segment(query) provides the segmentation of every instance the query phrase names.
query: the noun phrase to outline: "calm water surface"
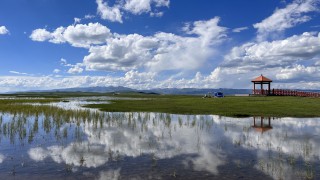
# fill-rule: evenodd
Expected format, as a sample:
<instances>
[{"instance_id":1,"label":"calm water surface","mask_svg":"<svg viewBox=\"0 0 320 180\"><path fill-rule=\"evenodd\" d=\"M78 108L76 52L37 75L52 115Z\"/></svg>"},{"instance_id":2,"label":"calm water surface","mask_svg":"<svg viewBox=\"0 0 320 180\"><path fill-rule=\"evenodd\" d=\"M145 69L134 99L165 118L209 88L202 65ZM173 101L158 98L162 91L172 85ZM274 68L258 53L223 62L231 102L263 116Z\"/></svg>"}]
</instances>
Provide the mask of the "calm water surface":
<instances>
[{"instance_id":1,"label":"calm water surface","mask_svg":"<svg viewBox=\"0 0 320 180\"><path fill-rule=\"evenodd\" d=\"M83 112L77 111L78 115L64 114L48 115L44 113L10 114L4 112L0 113L0 175L1 179L125 179L266 179L320 179L320 118L280 118L282 119L254 117L237 119L212 115L176 115L157 113L107 113L87 111Z\"/></svg>"}]
</instances>

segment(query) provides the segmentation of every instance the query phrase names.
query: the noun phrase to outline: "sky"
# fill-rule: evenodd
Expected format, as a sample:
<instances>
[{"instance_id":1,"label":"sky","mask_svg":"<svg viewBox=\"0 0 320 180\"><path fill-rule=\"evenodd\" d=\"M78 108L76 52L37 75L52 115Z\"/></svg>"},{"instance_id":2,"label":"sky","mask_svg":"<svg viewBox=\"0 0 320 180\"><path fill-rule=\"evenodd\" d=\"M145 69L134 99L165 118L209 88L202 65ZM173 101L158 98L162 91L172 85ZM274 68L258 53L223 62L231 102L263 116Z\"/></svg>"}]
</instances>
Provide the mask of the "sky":
<instances>
[{"instance_id":1,"label":"sky","mask_svg":"<svg viewBox=\"0 0 320 180\"><path fill-rule=\"evenodd\" d=\"M78 1L69 0L0 0L0 92L55 89L77 87L110 86L123 86L138 89L167 88L252 88L251 80L261 74L273 80L272 88L320 89L320 0L226 0L222 1L200 0L85 0Z\"/></svg>"}]
</instances>

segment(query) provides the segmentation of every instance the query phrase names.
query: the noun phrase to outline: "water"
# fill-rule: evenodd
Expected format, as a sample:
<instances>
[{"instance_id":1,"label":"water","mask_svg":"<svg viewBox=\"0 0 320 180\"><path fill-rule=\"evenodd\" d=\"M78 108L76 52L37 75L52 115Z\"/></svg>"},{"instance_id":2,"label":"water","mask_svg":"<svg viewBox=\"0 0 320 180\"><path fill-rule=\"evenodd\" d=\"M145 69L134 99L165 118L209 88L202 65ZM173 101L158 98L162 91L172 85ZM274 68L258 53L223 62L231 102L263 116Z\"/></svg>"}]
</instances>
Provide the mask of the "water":
<instances>
[{"instance_id":1,"label":"water","mask_svg":"<svg viewBox=\"0 0 320 180\"><path fill-rule=\"evenodd\" d=\"M283 118L279 119L255 117L245 118L233 118L210 115L175 115L159 113L107 113L87 111L83 113L75 111L81 115L63 114L16 114L0 113L0 179L143 179L282 179L320 179L320 118Z\"/></svg>"}]
</instances>

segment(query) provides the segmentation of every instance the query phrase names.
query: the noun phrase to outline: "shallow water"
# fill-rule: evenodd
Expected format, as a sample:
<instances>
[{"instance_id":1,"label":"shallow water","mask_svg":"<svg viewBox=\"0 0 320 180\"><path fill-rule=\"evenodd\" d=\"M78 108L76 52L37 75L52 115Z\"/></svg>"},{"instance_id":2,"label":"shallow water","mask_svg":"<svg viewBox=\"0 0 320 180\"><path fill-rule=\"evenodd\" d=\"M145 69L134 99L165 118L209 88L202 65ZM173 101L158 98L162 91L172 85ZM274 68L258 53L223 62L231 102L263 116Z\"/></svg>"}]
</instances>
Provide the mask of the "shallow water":
<instances>
[{"instance_id":1,"label":"shallow water","mask_svg":"<svg viewBox=\"0 0 320 180\"><path fill-rule=\"evenodd\" d=\"M95 112L90 115L72 116L36 114L32 115L0 113L0 175L1 179L110 179L256 179L320 179L320 118L285 118L279 119L255 117L239 119L212 115L175 115L159 113L109 113Z\"/></svg>"},{"instance_id":2,"label":"shallow water","mask_svg":"<svg viewBox=\"0 0 320 180\"><path fill-rule=\"evenodd\" d=\"M60 102L40 103L25 103L37 106L47 105L60 108L66 110L88 110L93 112L98 110L96 109L94 109L83 107L84 105L93 104L109 104L110 102L110 100L141 100L146 98L127 98L121 97L101 96L93 96L91 97L81 97L63 98ZM32 99L37 99L35 98L29 98Z\"/></svg>"}]
</instances>

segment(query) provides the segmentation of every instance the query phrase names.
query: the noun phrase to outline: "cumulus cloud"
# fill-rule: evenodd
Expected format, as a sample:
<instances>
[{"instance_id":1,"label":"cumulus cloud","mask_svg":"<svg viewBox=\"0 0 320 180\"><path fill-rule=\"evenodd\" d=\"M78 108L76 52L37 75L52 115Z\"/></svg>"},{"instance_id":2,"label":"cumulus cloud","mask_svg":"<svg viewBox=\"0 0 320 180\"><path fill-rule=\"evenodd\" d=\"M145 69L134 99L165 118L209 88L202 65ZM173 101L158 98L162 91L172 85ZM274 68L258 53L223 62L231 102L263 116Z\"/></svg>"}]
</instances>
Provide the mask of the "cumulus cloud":
<instances>
[{"instance_id":1,"label":"cumulus cloud","mask_svg":"<svg viewBox=\"0 0 320 180\"><path fill-rule=\"evenodd\" d=\"M5 91L33 90L42 89L58 89L63 87L66 88L77 87L114 86L122 86L133 87L139 89L149 89L156 85L155 74L153 73L140 73L136 71L129 71L123 76L118 77L108 76L66 76L62 77L46 76L0 76L0 90Z\"/></svg>"},{"instance_id":2,"label":"cumulus cloud","mask_svg":"<svg viewBox=\"0 0 320 180\"><path fill-rule=\"evenodd\" d=\"M283 40L272 41L270 42L266 41L258 43L247 43L241 46L233 48L230 53L225 56L225 60L223 66L232 67L239 67L251 69L259 69L275 67L285 67L304 60L309 60L315 57L320 55L320 34L310 33L306 32L301 35L295 35L287 38Z\"/></svg>"},{"instance_id":3,"label":"cumulus cloud","mask_svg":"<svg viewBox=\"0 0 320 180\"><path fill-rule=\"evenodd\" d=\"M71 67L67 72L70 74L79 74L83 72L83 67L82 69L83 64L82 63L78 63L75 65L71 65Z\"/></svg>"},{"instance_id":4,"label":"cumulus cloud","mask_svg":"<svg viewBox=\"0 0 320 180\"><path fill-rule=\"evenodd\" d=\"M257 70L246 70L236 67L219 67L215 69L209 74L202 74L199 72L189 78L182 77L178 78L173 76L173 77L164 78L153 72L147 72L129 71L122 76L113 76L109 75L105 76L63 76L59 77L51 76L4 76L0 77L0 88L3 92L24 90L55 89L63 88L84 87L107 86L123 86L138 89L169 88L252 88L251 80L260 75L261 73L274 81L272 85L273 88L281 88L320 89L320 84L319 80L320 76L318 70L319 66L311 66L293 65L295 66L284 68L279 68L279 67ZM298 73L300 76L294 75Z\"/></svg>"},{"instance_id":5,"label":"cumulus cloud","mask_svg":"<svg viewBox=\"0 0 320 180\"><path fill-rule=\"evenodd\" d=\"M251 84L250 80L260 75L261 73L274 80L273 87L276 88L306 88L315 89L319 88L319 84L318 80L320 77L318 62L320 55L320 34L307 32L300 35L295 35L282 40L255 42L250 42L234 48L224 57L224 61L213 71L209 77L221 87L235 87L250 88Z\"/></svg>"},{"instance_id":6,"label":"cumulus cloud","mask_svg":"<svg viewBox=\"0 0 320 180\"><path fill-rule=\"evenodd\" d=\"M124 9L134 14L138 14L138 15L146 12L150 12L151 10L151 0L126 0L124 7Z\"/></svg>"},{"instance_id":7,"label":"cumulus cloud","mask_svg":"<svg viewBox=\"0 0 320 180\"><path fill-rule=\"evenodd\" d=\"M112 34L110 33L110 29L104 26L99 23L90 23L88 24L79 24L71 25L67 27L60 27L55 30L52 32L50 32L45 29L38 29L34 30L30 36L30 38L34 41L41 41L39 42L47 41L58 44L61 43L68 43L75 47L79 47L88 48L92 45L102 44L106 42L106 39L110 37Z\"/></svg>"},{"instance_id":8,"label":"cumulus cloud","mask_svg":"<svg viewBox=\"0 0 320 180\"><path fill-rule=\"evenodd\" d=\"M304 22L311 20L311 12L319 12L319 0L297 0L289 4L284 8L275 10L273 14L259 23L253 25L258 30L256 39L257 41L248 42L232 48L229 53L225 55L223 61L220 66L213 70L210 76L222 87L241 87L250 88L250 80L262 73L274 80L273 86L276 88L310 88L315 89L319 87L318 79L320 74L316 72L317 66L317 60L320 56L320 34L313 32L307 32L282 39L272 40L275 36L279 35L286 30ZM240 32L243 28L235 28L232 32ZM298 82L300 84L294 84Z\"/></svg>"},{"instance_id":9,"label":"cumulus cloud","mask_svg":"<svg viewBox=\"0 0 320 180\"><path fill-rule=\"evenodd\" d=\"M262 73L274 80L273 87L278 88L308 88L315 89L319 87L319 81L320 75L316 70L320 67L317 65L320 55L320 34L313 32L306 32L302 34L293 36L278 40L269 40L270 36L286 30L311 19L310 13L315 12L319 10L319 0L301 0L293 2L282 9L277 9L272 15L261 22L253 25L258 31L256 41L248 42L232 48L229 53L225 55L223 60L220 65L213 70L210 75L204 76L198 73L198 80L194 81L196 78L187 80L181 79L177 79L174 83L190 85L193 86L192 82L200 82L210 87L227 87L250 88L251 84L250 80L258 76ZM195 32L195 30L190 30L191 24L187 23L183 30L187 32ZM234 32L240 32L248 27L241 27L231 30Z\"/></svg>"},{"instance_id":10,"label":"cumulus cloud","mask_svg":"<svg viewBox=\"0 0 320 180\"><path fill-rule=\"evenodd\" d=\"M118 5L114 5L116 6L111 7L106 3L108 2L103 2L103 0L96 0L98 7L97 9L98 13L102 19L111 21L112 22L118 22L122 23L122 13L120 11L120 6Z\"/></svg>"},{"instance_id":11,"label":"cumulus cloud","mask_svg":"<svg viewBox=\"0 0 320 180\"><path fill-rule=\"evenodd\" d=\"M0 35L2 35L9 34L9 30L4 26L0 26Z\"/></svg>"},{"instance_id":12,"label":"cumulus cloud","mask_svg":"<svg viewBox=\"0 0 320 180\"><path fill-rule=\"evenodd\" d=\"M152 36L143 36L138 34L120 35L115 35L115 37L107 40L107 44L102 46L94 46L89 49L89 54L83 60L87 70L121 70L126 71L141 68L146 68L151 71L156 72L167 70L187 70L196 69L203 65L209 58L213 56L215 51L214 46L222 42L226 36L226 28L219 26L219 18L215 17L207 21L197 21L185 29L188 36L180 36L169 33L159 32Z\"/></svg>"},{"instance_id":13,"label":"cumulus cloud","mask_svg":"<svg viewBox=\"0 0 320 180\"><path fill-rule=\"evenodd\" d=\"M33 30L32 35L31 33L30 38L34 41L39 41L41 42L51 39L52 37L51 33L49 32L45 29L35 29L37 30Z\"/></svg>"},{"instance_id":14,"label":"cumulus cloud","mask_svg":"<svg viewBox=\"0 0 320 180\"><path fill-rule=\"evenodd\" d=\"M113 7L109 6L107 2L105 2L102 0L95 0L98 5L98 13L102 19L108 20L112 22L117 22L121 23L123 22L122 17L124 12L127 12L136 15L140 15L145 13L149 13L151 17L161 17L163 14L163 12L159 12L158 8L163 7L169 7L170 1L171 0L124 0L120 1L117 3L115 3Z\"/></svg>"},{"instance_id":15,"label":"cumulus cloud","mask_svg":"<svg viewBox=\"0 0 320 180\"><path fill-rule=\"evenodd\" d=\"M282 81L289 80L293 83L294 82L306 81L305 82L311 81L315 81L319 80L320 74L319 67L317 66L307 66L295 64L294 66L285 68L280 70L280 72L276 74L276 78L279 80L284 80Z\"/></svg>"},{"instance_id":16,"label":"cumulus cloud","mask_svg":"<svg viewBox=\"0 0 320 180\"><path fill-rule=\"evenodd\" d=\"M257 39L261 41L267 38L271 35L274 35L274 33L281 32L289 28L291 28L297 25L308 21L311 20L310 14L309 16L308 13L316 11L319 11L319 0L295 0L295 1L285 7L286 8L280 9L276 9L272 15L261 22L253 25L258 31L258 35Z\"/></svg>"}]
</instances>

